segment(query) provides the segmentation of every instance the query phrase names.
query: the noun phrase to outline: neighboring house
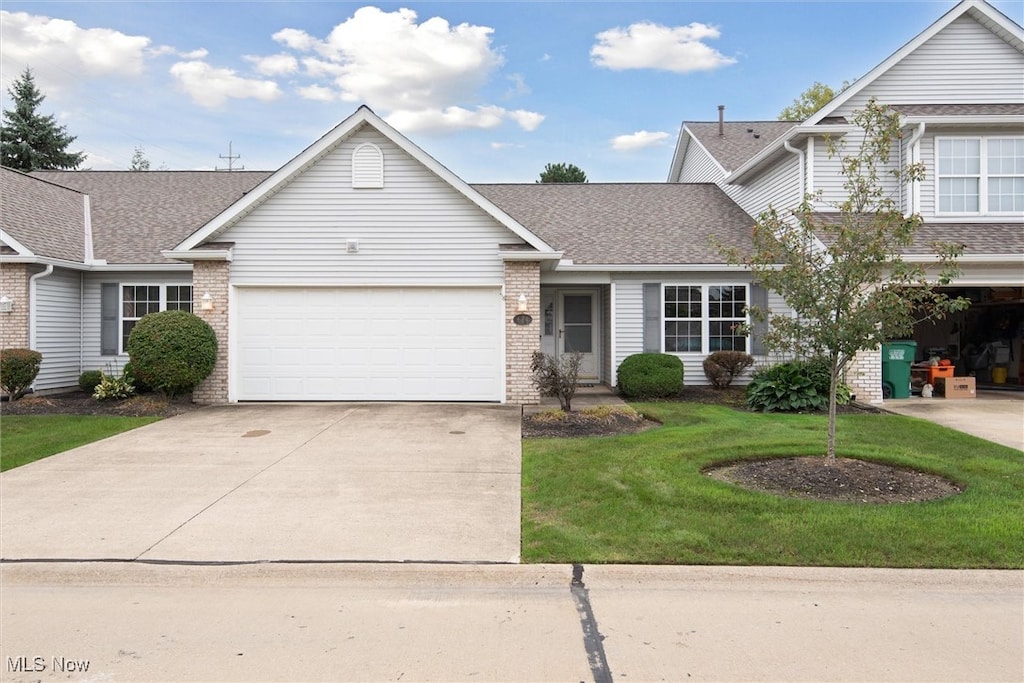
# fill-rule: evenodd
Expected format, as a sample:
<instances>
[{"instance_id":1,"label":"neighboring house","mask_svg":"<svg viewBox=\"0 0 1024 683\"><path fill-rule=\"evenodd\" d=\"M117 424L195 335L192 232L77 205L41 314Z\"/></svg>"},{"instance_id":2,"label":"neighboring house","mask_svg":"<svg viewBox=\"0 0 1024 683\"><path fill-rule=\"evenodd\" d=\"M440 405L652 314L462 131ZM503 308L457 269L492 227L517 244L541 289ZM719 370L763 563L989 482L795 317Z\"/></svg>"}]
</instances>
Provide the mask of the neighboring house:
<instances>
[{"instance_id":1,"label":"neighboring house","mask_svg":"<svg viewBox=\"0 0 1024 683\"><path fill-rule=\"evenodd\" d=\"M745 211L755 217L771 206L783 210L796 207L805 194L817 195L816 208L825 214L845 198L838 161L827 156L826 137L841 138L851 148L862 140L849 118L872 98L901 112L904 136L893 164L924 162L927 179L900 187L893 181L888 189L907 213L920 213L925 222L913 246L903 255L908 261L933 261L932 245L936 240L963 244L962 275L950 289L951 294L967 296L974 302L970 310L939 323L919 325L915 332L919 359L941 354L955 359L959 374L977 373L980 381L990 380L993 367L1001 366L1013 380L1024 383L1024 172L1024 30L985 2L970 0L962 2L804 122L726 122L720 112L719 122L684 123L669 172L669 183L714 182ZM861 354L847 378L860 398L881 400L880 353Z\"/></svg>"},{"instance_id":2,"label":"neighboring house","mask_svg":"<svg viewBox=\"0 0 1024 683\"><path fill-rule=\"evenodd\" d=\"M685 363L687 384L705 383L701 361L718 348L744 350L764 358L757 329L750 338L734 332L752 302L784 313L786 303L752 283L748 271L727 265L713 243L750 249L752 217L770 205L793 206L803 191L823 190L825 200L839 197L835 165L823 156L822 135L854 135L845 118L871 95L905 109L908 135L903 157L933 162L936 148L958 166L938 179L938 210L933 180L903 189L905 207L926 214L928 234L950 235L968 244L963 286L1023 285L1020 210L1024 204L1022 30L988 5L968 0L803 124L781 122L685 124L667 184L468 185L364 106L276 172L0 172L0 291L10 310L0 309L0 346L32 346L45 355L36 390L74 386L81 370L123 367L127 334L144 313L175 308L194 311L217 332L220 350L215 372L194 394L200 402L268 400L434 400L536 403L529 367L533 351L581 350L583 381L613 385L622 358L646 350L677 354ZM876 353L858 366L855 384L860 398L876 399L881 392ZM959 170L973 149L987 170L969 177ZM969 77L959 79L959 64L971 64Z\"/></svg>"}]
</instances>

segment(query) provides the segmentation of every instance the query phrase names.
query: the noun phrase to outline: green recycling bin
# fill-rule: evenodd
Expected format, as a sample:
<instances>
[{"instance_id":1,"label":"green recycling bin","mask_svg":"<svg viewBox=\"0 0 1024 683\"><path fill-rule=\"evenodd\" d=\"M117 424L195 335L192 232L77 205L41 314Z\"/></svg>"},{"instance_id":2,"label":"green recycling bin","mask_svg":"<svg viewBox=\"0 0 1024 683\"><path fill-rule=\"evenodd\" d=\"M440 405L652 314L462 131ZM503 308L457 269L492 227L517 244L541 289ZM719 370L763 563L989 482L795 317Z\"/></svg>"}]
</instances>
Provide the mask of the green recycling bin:
<instances>
[{"instance_id":1,"label":"green recycling bin","mask_svg":"<svg viewBox=\"0 0 1024 683\"><path fill-rule=\"evenodd\" d=\"M905 399L910 397L911 373L911 368L915 358L917 343L911 340L903 340L882 344L882 355L881 370L883 399Z\"/></svg>"}]
</instances>

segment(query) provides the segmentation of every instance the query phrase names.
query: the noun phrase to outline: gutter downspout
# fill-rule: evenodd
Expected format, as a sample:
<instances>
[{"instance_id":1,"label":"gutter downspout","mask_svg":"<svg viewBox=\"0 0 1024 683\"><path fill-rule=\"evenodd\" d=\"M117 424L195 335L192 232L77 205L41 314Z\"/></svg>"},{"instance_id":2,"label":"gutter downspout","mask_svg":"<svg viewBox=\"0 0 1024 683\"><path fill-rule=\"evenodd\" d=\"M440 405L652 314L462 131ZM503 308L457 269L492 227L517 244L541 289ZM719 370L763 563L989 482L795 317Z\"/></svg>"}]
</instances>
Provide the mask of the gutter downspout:
<instances>
[{"instance_id":1,"label":"gutter downspout","mask_svg":"<svg viewBox=\"0 0 1024 683\"><path fill-rule=\"evenodd\" d=\"M788 140L784 140L783 145L786 151L797 155L799 159L799 203L802 204L806 196L805 165L805 155L804 151L793 147Z\"/></svg>"},{"instance_id":2,"label":"gutter downspout","mask_svg":"<svg viewBox=\"0 0 1024 683\"><path fill-rule=\"evenodd\" d=\"M920 142L925 132L926 126L926 122L920 122L916 130L907 144L910 164L917 163L920 157ZM912 181L907 181L908 203L908 207L907 215L911 215L918 211L920 200L920 190L919 183Z\"/></svg>"},{"instance_id":3,"label":"gutter downspout","mask_svg":"<svg viewBox=\"0 0 1024 683\"><path fill-rule=\"evenodd\" d=\"M44 270L31 276L29 280L29 348L34 349L36 342L36 335L37 312L36 299L36 281L52 274L54 269L53 264L48 264Z\"/></svg>"}]
</instances>

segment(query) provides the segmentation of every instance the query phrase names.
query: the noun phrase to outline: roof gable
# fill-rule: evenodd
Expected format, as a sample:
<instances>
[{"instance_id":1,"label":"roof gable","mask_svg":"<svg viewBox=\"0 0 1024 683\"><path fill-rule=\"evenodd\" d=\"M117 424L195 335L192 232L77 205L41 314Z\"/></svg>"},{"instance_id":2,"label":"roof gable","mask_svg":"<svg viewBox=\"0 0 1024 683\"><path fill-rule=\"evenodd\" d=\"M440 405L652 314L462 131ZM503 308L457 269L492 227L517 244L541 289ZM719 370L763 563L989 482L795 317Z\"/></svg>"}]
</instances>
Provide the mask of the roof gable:
<instances>
[{"instance_id":1,"label":"roof gable","mask_svg":"<svg viewBox=\"0 0 1024 683\"><path fill-rule=\"evenodd\" d=\"M0 226L5 236L3 241L21 256L33 256L82 263L86 260L87 198L80 192L7 168L0 168L0 195L3 209L0 213Z\"/></svg>"},{"instance_id":2,"label":"roof gable","mask_svg":"<svg viewBox=\"0 0 1024 683\"><path fill-rule=\"evenodd\" d=\"M269 199L281 189L335 149L363 126L370 126L486 213L538 251L554 254L552 248L483 196L363 105L354 113L267 178L251 192L231 205L177 245L172 251L182 255L208 241L212 240Z\"/></svg>"},{"instance_id":3,"label":"roof gable","mask_svg":"<svg viewBox=\"0 0 1024 683\"><path fill-rule=\"evenodd\" d=\"M856 81L803 123L804 127L822 123L827 123L826 119L843 113L848 108L847 104L864 99L864 92L908 57L954 23L966 17L976 22L1004 41L1009 47L1018 52L1024 52L1024 30L1014 22L983 0L964 0L911 40L864 76Z\"/></svg>"}]
</instances>

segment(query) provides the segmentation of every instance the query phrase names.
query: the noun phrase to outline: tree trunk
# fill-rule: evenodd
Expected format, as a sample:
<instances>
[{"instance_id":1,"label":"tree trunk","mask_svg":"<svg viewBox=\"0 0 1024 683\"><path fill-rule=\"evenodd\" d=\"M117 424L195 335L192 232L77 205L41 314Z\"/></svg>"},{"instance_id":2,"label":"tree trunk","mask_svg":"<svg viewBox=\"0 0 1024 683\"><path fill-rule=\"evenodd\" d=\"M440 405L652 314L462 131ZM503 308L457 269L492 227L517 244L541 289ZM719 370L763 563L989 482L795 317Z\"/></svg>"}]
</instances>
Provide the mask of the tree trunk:
<instances>
[{"instance_id":1,"label":"tree trunk","mask_svg":"<svg viewBox=\"0 0 1024 683\"><path fill-rule=\"evenodd\" d=\"M827 448L827 458L833 461L836 457L835 439L836 433L836 413L839 366L838 357L832 355L831 362L828 413Z\"/></svg>"}]
</instances>

